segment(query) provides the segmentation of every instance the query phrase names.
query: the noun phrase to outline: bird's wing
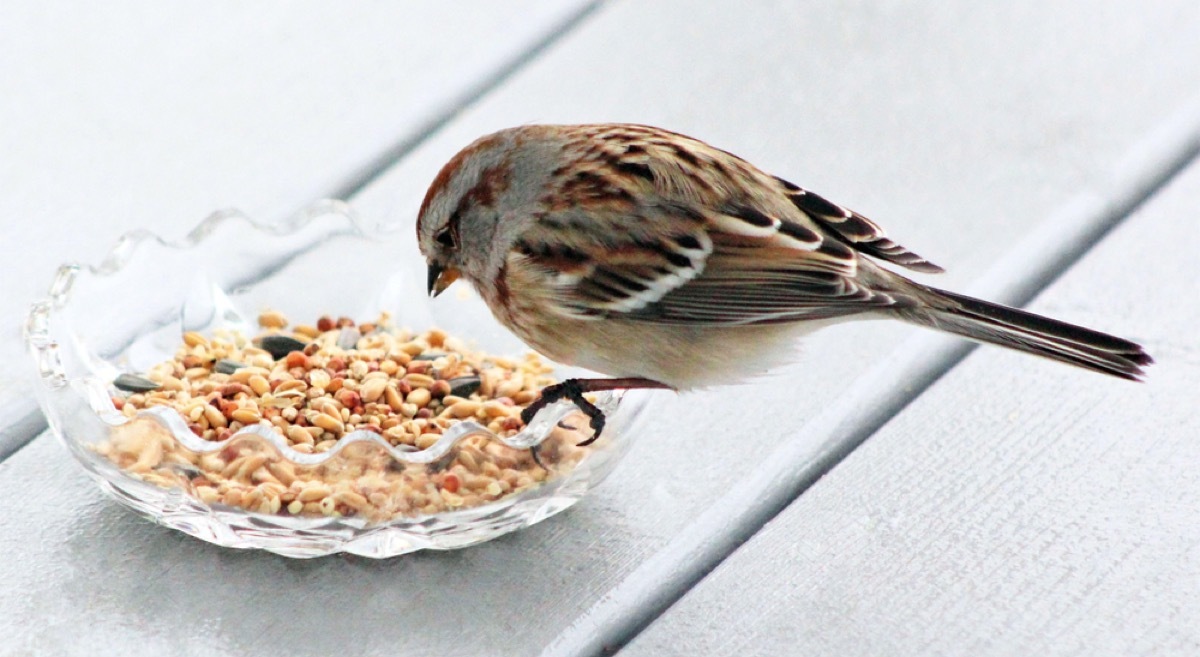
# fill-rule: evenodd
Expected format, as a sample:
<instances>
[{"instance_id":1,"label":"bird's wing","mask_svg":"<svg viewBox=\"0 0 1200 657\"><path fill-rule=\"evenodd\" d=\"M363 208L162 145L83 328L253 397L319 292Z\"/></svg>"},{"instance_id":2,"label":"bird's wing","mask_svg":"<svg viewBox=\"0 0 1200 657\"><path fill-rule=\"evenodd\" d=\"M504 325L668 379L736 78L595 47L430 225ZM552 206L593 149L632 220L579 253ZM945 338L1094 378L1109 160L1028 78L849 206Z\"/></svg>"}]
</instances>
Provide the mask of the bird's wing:
<instances>
[{"instance_id":1,"label":"bird's wing","mask_svg":"<svg viewBox=\"0 0 1200 657\"><path fill-rule=\"evenodd\" d=\"M865 218L778 178L771 178L741 159L693 139L646 126L589 126L573 163L578 171L547 198L548 209L517 245L513 255L537 273L542 284L554 291L547 297L552 311L579 318L619 317L657 323L724 325L758 324L842 316L910 303L902 294L874 288L860 276L860 253L923 272L939 272L940 268L887 238L882 228ZM767 188L786 197L799 212L745 199L745 190ZM662 199L657 206L643 204L647 197Z\"/></svg>"},{"instance_id":2,"label":"bird's wing","mask_svg":"<svg viewBox=\"0 0 1200 657\"><path fill-rule=\"evenodd\" d=\"M803 219L778 219L749 206L727 208L725 212L711 216L709 234L713 247L701 274L665 294L655 303L628 314L631 319L674 324L733 325L763 324L837 317L907 304L909 299L867 287L859 278L860 260L856 252L841 240Z\"/></svg>"},{"instance_id":3,"label":"bird's wing","mask_svg":"<svg viewBox=\"0 0 1200 657\"><path fill-rule=\"evenodd\" d=\"M618 214L604 219L606 231L593 233L570 221L552 215L539 221L538 229L529 231L518 240L509 256L508 266L535 275L540 289L552 291L545 296L552 312L578 318L600 318L613 314L639 312L701 274L714 248L701 216L680 210L657 214L653 222L637 216Z\"/></svg>"},{"instance_id":4,"label":"bird's wing","mask_svg":"<svg viewBox=\"0 0 1200 657\"><path fill-rule=\"evenodd\" d=\"M943 273L942 268L888 238L883 228L861 215L776 176L777 181L784 187L789 198L795 206L824 228L832 232L857 251L922 273Z\"/></svg>"},{"instance_id":5,"label":"bird's wing","mask_svg":"<svg viewBox=\"0 0 1200 657\"><path fill-rule=\"evenodd\" d=\"M625 230L607 231L608 241L577 241L567 248L561 236L543 230L525 236L513 252L522 265L539 271L542 282L556 291L549 296L553 312L577 318L621 317L644 322L699 325L746 325L835 317L895 306L909 301L893 294L871 289L858 281L859 256L847 243L804 218L781 220L750 207L729 207L724 212L704 214L680 206L657 211L652 221L631 221ZM654 232L636 228L649 223Z\"/></svg>"}]
</instances>

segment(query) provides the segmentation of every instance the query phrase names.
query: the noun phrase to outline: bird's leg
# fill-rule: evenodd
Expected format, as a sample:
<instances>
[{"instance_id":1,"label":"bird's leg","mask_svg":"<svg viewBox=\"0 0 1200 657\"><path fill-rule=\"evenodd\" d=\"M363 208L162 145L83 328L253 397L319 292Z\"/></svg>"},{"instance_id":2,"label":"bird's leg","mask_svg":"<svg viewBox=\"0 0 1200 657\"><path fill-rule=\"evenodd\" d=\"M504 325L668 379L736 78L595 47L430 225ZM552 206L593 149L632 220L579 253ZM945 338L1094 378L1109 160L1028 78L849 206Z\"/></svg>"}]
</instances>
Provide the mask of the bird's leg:
<instances>
[{"instance_id":1,"label":"bird's leg","mask_svg":"<svg viewBox=\"0 0 1200 657\"><path fill-rule=\"evenodd\" d=\"M570 379L546 387L541 391L541 396L522 411L521 419L527 426L536 414L548 405L563 399L571 400L589 417L593 435L577 446L587 446L599 437L605 425L606 419L603 412L584 397L584 393L623 389L671 389L668 385L648 379L636 377L608 379Z\"/></svg>"}]
</instances>

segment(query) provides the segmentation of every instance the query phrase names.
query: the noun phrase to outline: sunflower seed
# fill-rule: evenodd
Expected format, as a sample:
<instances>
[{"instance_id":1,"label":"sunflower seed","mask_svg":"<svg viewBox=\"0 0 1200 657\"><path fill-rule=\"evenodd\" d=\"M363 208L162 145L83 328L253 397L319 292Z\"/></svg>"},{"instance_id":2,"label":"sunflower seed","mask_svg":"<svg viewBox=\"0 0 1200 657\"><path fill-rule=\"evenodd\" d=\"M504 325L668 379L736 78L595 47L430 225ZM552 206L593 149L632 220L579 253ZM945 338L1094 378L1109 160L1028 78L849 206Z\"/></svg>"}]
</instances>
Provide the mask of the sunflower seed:
<instances>
[{"instance_id":1,"label":"sunflower seed","mask_svg":"<svg viewBox=\"0 0 1200 657\"><path fill-rule=\"evenodd\" d=\"M223 374L232 374L237 370L246 366L246 364L230 359L221 359L216 362L214 369L215 372Z\"/></svg>"},{"instance_id":2,"label":"sunflower seed","mask_svg":"<svg viewBox=\"0 0 1200 657\"><path fill-rule=\"evenodd\" d=\"M122 373L114 379L113 384L118 389L129 392L146 392L159 389L160 384L139 376L127 373Z\"/></svg>"},{"instance_id":3,"label":"sunflower seed","mask_svg":"<svg viewBox=\"0 0 1200 657\"><path fill-rule=\"evenodd\" d=\"M261 347L272 355L273 358L277 360L284 358L292 352L305 350L306 344L292 337L280 335L269 335L262 338L261 343Z\"/></svg>"},{"instance_id":4,"label":"sunflower seed","mask_svg":"<svg viewBox=\"0 0 1200 657\"><path fill-rule=\"evenodd\" d=\"M460 397L468 397L479 390L482 382L480 376L469 376L454 378L448 381L451 388L451 394Z\"/></svg>"}]
</instances>

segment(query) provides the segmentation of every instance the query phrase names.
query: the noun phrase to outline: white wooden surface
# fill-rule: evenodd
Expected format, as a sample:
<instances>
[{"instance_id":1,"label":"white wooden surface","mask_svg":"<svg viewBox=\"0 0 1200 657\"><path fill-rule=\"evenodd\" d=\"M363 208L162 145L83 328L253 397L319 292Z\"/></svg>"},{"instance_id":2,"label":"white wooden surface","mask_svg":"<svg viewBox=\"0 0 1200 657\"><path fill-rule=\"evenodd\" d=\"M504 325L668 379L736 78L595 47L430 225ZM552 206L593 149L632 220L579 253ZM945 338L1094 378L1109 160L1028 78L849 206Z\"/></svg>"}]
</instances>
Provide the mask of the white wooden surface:
<instances>
[{"instance_id":1,"label":"white wooden surface","mask_svg":"<svg viewBox=\"0 0 1200 657\"><path fill-rule=\"evenodd\" d=\"M1199 232L1194 225L1200 194L1199 163L1115 231L1035 302L1035 311L1071 316L1140 340L1159 361L1143 386L1103 381L1037 360L1014 360L989 350L977 351L828 474L621 652L632 655L690 654L1101 655L1200 655L1200 486L1200 418L1195 413L1200 366L1195 337L1200 314Z\"/></svg>"},{"instance_id":2,"label":"white wooden surface","mask_svg":"<svg viewBox=\"0 0 1200 657\"><path fill-rule=\"evenodd\" d=\"M57 265L69 261L96 262L124 231L145 227L177 240L212 211L234 206L264 221L277 219L318 198L339 193L418 138L588 6L587 1L522 0L502 6L487 2L437 3L300 2L178 4L123 0L98 4L33 0L6 3L0 23L0 246L0 363L25 362L19 332L29 303L45 294ZM0 379L0 457L33 434L31 422L12 424L36 408L27 389L29 368L4 367Z\"/></svg>"},{"instance_id":3,"label":"white wooden surface","mask_svg":"<svg viewBox=\"0 0 1200 657\"><path fill-rule=\"evenodd\" d=\"M660 124L703 137L879 219L903 242L952 270L942 284L962 288L1079 191L1103 186L1122 155L1200 88L1200 9L1182 1L1132 5L1116 1L1077 7L1029 2L987 8L878 3L800 8L789 3L611 3L460 116L353 200L360 212L373 217L411 217L430 177L454 151L486 130L529 121L633 120ZM271 651L313 656L353 648L365 654L563 654L626 638L608 603L632 578L643 580L652 595L616 611L634 618L680 593L672 574L643 568L665 552L785 439L795 434L912 334L902 327L867 325L815 336L804 363L757 384L661 400L661 411L610 481L573 510L528 531L458 553L417 555L381 563L339 558L299 563L268 555L221 550L142 522L100 498L57 444L44 435L0 466L0 552L0 626L16 650L95 654L96 646L119 645L124 654L239 654ZM723 604L740 609L759 607L753 598L726 598ZM745 517L730 529L753 532L754 517ZM1093 377L1077 383L1085 391L1104 388ZM1005 365L1021 362L1019 355L995 354ZM33 518L23 500L37 500Z\"/></svg>"},{"instance_id":4,"label":"white wooden surface","mask_svg":"<svg viewBox=\"0 0 1200 657\"><path fill-rule=\"evenodd\" d=\"M1085 188L1111 192L1108 175L1128 147L1189 98L1197 82L1165 84L1173 98L1157 108L1132 106L1122 87L1145 89L1146 77L1187 78L1181 66L1168 76L1147 60L1112 51L1113 45L1136 40L1114 6L1105 7L1084 27L1073 11L1014 6L1009 15L946 15L943 7L921 15L863 7L858 14L772 7L732 14L686 7L669 22L687 26L686 46L656 44L658 72L637 65L652 53L609 48L603 56L636 73L619 84L572 81L580 50L600 49L615 38L587 26L550 56L534 62L508 86L472 110L355 201L366 212L377 203L392 213L412 214L425 184L418 171L431 171L459 147L488 129L527 120L576 121L612 118L663 124L704 137L884 221L898 239L951 269L943 285L963 287ZM608 642L619 642L650 610L688 582L674 578L703 562L751 517L735 518L714 534L714 522L696 531L695 523L771 454L782 439L798 434L911 334L903 328L869 325L813 336L805 363L763 383L667 400L662 414L607 485L569 517L573 527L549 537L566 554L589 553L573 571L573 588L594 591L589 604L547 647L549 654L588 654ZM634 10L622 4L600 14L598 22L618 14L623 32L643 24L648 38L669 21L636 20ZM1189 58L1197 23L1194 16L1165 56ZM556 598L533 586L527 598L543 614L565 615ZM813 442L796 450L797 470L829 446ZM551 103L538 89L547 77L570 93ZM1180 25L1180 15L1160 6L1161 37ZM876 48L888 44L867 66L855 48ZM702 43L721 43L724 50L707 61ZM1096 38L1061 44L1063 32ZM737 77L745 70L772 72L752 80ZM661 16L661 4L635 13ZM714 79L734 89L715 94ZM1124 141L1109 129L1126 125ZM729 29L735 14L745 28ZM868 97L885 106L863 106ZM841 33L826 28L851 24Z\"/></svg>"}]
</instances>

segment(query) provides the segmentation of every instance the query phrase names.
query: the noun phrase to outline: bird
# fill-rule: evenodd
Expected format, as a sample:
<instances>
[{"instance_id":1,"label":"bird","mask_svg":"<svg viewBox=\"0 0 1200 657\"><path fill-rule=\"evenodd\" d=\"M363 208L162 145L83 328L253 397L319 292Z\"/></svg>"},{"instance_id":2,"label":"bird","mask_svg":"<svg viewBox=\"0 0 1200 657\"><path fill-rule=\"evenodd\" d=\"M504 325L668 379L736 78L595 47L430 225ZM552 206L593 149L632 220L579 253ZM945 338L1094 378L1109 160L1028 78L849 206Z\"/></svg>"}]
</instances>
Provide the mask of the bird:
<instances>
[{"instance_id":1,"label":"bird","mask_svg":"<svg viewBox=\"0 0 1200 657\"><path fill-rule=\"evenodd\" d=\"M893 319L1135 381L1154 360L1139 344L1098 331L919 283L892 269L941 274L942 268L896 242L875 221L696 138L648 125L608 123L572 125L523 125L484 135L454 155L435 176L417 212L417 244L427 263L429 294L435 297L460 277L471 283L500 323L545 357L612 377L569 379L548 387L521 414L527 425L546 404L568 398L589 416L593 442L604 429L605 415L584 396L587 392L639 388L687 390L741 382L795 358L797 340L810 331L851 320Z\"/></svg>"}]
</instances>

